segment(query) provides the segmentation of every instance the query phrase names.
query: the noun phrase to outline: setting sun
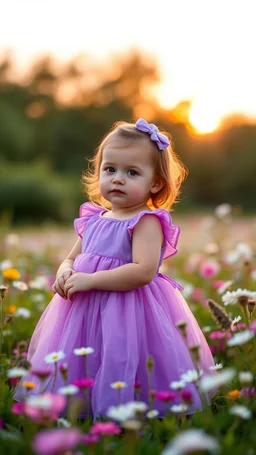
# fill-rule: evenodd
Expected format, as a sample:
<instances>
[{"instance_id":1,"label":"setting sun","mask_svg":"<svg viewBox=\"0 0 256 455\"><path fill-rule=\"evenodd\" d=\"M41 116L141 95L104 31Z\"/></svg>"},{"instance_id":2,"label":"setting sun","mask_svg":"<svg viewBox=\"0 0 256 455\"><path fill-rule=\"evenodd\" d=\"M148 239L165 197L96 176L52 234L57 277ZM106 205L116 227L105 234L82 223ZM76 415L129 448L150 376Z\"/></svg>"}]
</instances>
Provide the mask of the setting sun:
<instances>
[{"instance_id":1,"label":"setting sun","mask_svg":"<svg viewBox=\"0 0 256 455\"><path fill-rule=\"evenodd\" d=\"M210 109L210 106L207 111L207 106L196 104L191 106L189 117L190 122L199 134L203 134L212 132L218 128L220 121L220 116L215 112Z\"/></svg>"},{"instance_id":2,"label":"setting sun","mask_svg":"<svg viewBox=\"0 0 256 455\"><path fill-rule=\"evenodd\" d=\"M116 0L110 0L106 3L97 1L88 4L82 0L75 0L71 3L59 0L53 2L28 0L21 2L10 0L4 4L1 13L0 41L2 50L11 50L17 66L27 68L33 60L43 54L50 54L59 62L71 59L78 55L90 55L96 60L103 61L106 67L111 65L111 57L115 54L121 54L133 49L140 51L146 60L148 55L155 63L159 71L160 85L154 94L161 106L171 109L183 101L188 101L190 105L187 121L200 134L208 133L218 128L222 118L235 112L256 118L256 93L255 89L256 67L253 60L256 31L254 24L255 12L254 3L246 0L235 2L228 0L224 2L198 0L191 2L184 0L159 0L157 7L159 16L156 18L156 9L146 8L145 14L145 3L130 0L125 12L125 21L120 3ZM109 15L109 11L115 11L115 15ZM44 32L47 23L47 33Z\"/></svg>"}]
</instances>

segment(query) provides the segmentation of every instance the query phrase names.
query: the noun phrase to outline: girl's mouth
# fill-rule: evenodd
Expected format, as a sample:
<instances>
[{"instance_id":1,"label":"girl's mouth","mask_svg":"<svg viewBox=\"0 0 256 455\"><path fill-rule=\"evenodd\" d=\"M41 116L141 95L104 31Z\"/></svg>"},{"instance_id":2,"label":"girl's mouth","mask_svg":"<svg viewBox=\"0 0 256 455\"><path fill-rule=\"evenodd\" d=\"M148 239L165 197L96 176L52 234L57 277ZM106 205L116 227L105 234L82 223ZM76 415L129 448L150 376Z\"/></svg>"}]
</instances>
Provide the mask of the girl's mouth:
<instances>
[{"instance_id":1,"label":"girl's mouth","mask_svg":"<svg viewBox=\"0 0 256 455\"><path fill-rule=\"evenodd\" d=\"M114 193L112 192L124 194L121 190L117 189L114 189L110 192Z\"/></svg>"}]
</instances>

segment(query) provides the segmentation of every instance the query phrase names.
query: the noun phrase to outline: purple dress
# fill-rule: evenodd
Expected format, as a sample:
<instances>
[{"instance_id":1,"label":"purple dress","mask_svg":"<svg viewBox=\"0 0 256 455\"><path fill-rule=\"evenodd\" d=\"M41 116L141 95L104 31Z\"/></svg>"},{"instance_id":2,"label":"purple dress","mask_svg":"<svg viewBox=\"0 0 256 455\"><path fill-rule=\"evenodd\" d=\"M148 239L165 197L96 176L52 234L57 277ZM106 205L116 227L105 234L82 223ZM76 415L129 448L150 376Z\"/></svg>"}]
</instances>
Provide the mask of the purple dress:
<instances>
[{"instance_id":1,"label":"purple dress","mask_svg":"<svg viewBox=\"0 0 256 455\"><path fill-rule=\"evenodd\" d=\"M140 400L148 402L148 379L146 362L149 355L153 356L155 364L152 374L151 388L157 391L170 391L170 382L179 380L182 373L195 369L189 351L175 323L181 320L187 321L188 337L189 344L200 344L200 366L205 373L210 373L209 369L214 363L210 350L203 334L196 320L179 290L182 287L170 278L157 271L153 280L147 285L128 291L107 291L95 290L76 293L72 301L64 299L56 294L42 315L33 334L29 348L28 357L34 370L53 368L44 362L44 356L55 351L64 351L69 368L69 383L85 376L84 357L74 355L73 349L83 347L93 347L94 353L87 356L88 373L95 381L91 396L92 413L94 417L105 415L109 406L117 404L117 390L110 387L111 382L124 381L128 386L121 389L121 401L124 403L135 399L134 382L138 380L141 384ZM161 223L164 235L164 242L159 263L159 268L163 260L177 253L176 247L179 235L179 226L173 226L169 212L163 209L158 209L151 212L143 211L130 219L122 220L104 217L105 208L89 203L84 203L80 208L80 217L74 220L75 231L82 239L82 252L76 257L73 267L75 271L93 273L97 271L113 269L127 263L132 263L132 230L143 216L156 216ZM193 404L189 409L188 414L202 407L196 388L191 384L185 387L193 392ZM167 408L161 401L155 401L154 406L163 415ZM59 374L54 388L55 392L65 384ZM52 390L52 377L46 380L47 390ZM21 387L18 387L15 397L18 401L22 394ZM179 399L172 403L180 403Z\"/></svg>"}]
</instances>

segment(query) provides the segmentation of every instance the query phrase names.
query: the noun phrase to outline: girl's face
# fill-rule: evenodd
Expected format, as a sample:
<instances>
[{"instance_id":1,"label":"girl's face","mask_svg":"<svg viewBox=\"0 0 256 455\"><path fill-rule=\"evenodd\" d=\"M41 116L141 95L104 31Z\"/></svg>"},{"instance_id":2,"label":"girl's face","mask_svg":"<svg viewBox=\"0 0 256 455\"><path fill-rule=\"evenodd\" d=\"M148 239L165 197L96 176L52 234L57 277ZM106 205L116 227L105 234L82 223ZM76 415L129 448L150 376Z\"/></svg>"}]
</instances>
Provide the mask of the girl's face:
<instances>
[{"instance_id":1,"label":"girl's face","mask_svg":"<svg viewBox=\"0 0 256 455\"><path fill-rule=\"evenodd\" d=\"M149 145L147 139L142 139L137 141L121 138L114 134L104 147L100 171L100 192L105 199L110 202L113 208L125 208L138 207L141 205L145 205L150 197L151 192L156 192L158 191L155 173L154 156L154 152Z\"/></svg>"}]
</instances>

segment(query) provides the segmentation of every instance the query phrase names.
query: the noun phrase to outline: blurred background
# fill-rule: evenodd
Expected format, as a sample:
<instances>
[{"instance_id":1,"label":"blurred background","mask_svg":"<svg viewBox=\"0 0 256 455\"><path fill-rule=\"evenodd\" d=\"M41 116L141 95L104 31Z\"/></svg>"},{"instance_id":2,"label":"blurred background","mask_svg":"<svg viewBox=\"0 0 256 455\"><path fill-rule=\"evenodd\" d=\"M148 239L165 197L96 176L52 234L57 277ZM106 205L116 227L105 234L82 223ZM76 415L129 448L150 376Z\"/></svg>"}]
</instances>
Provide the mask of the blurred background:
<instances>
[{"instance_id":1,"label":"blurred background","mask_svg":"<svg viewBox=\"0 0 256 455\"><path fill-rule=\"evenodd\" d=\"M85 199L81 183L81 175L100 140L114 122L120 120L133 121L141 116L172 133L175 150L189 170L189 175L184 185L180 203L174 208L176 214L205 213L222 203L231 204L237 211L250 216L255 209L256 179L256 78L255 47L256 37L254 0L230 1L206 0L159 0L154 4L143 0L123 2L115 0L89 2L85 0L21 0L9 0L1 4L0 50L0 221L9 226L55 223L69 224L78 213L78 207Z\"/></svg>"}]
</instances>

